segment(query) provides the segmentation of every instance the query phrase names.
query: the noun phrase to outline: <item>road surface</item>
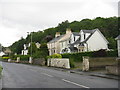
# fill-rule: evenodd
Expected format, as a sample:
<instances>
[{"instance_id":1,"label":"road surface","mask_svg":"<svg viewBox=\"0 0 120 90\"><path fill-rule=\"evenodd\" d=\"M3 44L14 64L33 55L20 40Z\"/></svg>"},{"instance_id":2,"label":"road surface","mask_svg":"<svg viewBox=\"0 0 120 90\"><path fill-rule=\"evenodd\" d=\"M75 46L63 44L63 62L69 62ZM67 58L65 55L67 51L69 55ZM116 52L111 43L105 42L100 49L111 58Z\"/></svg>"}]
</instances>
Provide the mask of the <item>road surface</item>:
<instances>
[{"instance_id":1,"label":"road surface","mask_svg":"<svg viewBox=\"0 0 120 90\"><path fill-rule=\"evenodd\" d=\"M116 80L104 78L97 77L84 75L80 75L72 73L67 72L59 71L46 67L35 66L23 64L12 63L2 62L3 69L2 84L2 88L118 88L118 81Z\"/></svg>"}]
</instances>

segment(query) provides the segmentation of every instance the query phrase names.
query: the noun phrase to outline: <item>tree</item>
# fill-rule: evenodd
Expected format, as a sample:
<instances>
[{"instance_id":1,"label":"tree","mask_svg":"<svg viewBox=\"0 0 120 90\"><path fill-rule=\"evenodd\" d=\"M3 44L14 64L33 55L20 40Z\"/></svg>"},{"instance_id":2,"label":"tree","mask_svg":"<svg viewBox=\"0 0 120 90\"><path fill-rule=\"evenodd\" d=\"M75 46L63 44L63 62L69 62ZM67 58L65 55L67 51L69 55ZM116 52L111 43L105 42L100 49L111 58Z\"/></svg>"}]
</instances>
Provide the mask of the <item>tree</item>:
<instances>
[{"instance_id":1,"label":"tree","mask_svg":"<svg viewBox=\"0 0 120 90\"><path fill-rule=\"evenodd\" d=\"M33 41L31 45L30 43L30 47L28 49L28 54L30 55L36 53L37 49L36 45Z\"/></svg>"}]
</instances>

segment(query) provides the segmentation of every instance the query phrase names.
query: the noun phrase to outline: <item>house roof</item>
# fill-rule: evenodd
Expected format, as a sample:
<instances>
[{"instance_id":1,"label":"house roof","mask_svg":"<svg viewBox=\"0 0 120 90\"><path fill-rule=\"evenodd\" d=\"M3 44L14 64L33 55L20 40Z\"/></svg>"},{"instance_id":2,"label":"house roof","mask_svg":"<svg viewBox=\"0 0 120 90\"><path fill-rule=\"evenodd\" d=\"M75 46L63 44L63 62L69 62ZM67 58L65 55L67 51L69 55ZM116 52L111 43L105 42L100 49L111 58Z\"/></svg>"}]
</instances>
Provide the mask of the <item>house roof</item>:
<instances>
[{"instance_id":1,"label":"house roof","mask_svg":"<svg viewBox=\"0 0 120 90\"><path fill-rule=\"evenodd\" d=\"M117 38L114 39L119 40L120 40L120 34Z\"/></svg>"},{"instance_id":2,"label":"house roof","mask_svg":"<svg viewBox=\"0 0 120 90\"><path fill-rule=\"evenodd\" d=\"M56 37L47 43L52 43L57 41L61 39L64 35L63 35Z\"/></svg>"},{"instance_id":3,"label":"house roof","mask_svg":"<svg viewBox=\"0 0 120 90\"><path fill-rule=\"evenodd\" d=\"M69 48L72 52L77 51L78 51L77 47L69 47Z\"/></svg>"},{"instance_id":4,"label":"house roof","mask_svg":"<svg viewBox=\"0 0 120 90\"><path fill-rule=\"evenodd\" d=\"M81 30L85 33L92 33L82 42L81 43L79 38L81 37L79 37L73 44L73 45L77 44L84 43L91 37L96 30Z\"/></svg>"},{"instance_id":5,"label":"house roof","mask_svg":"<svg viewBox=\"0 0 120 90\"><path fill-rule=\"evenodd\" d=\"M97 30L93 29L95 30L81 30L85 33L93 33Z\"/></svg>"},{"instance_id":6,"label":"house roof","mask_svg":"<svg viewBox=\"0 0 120 90\"><path fill-rule=\"evenodd\" d=\"M71 32L74 34L72 35L79 36L81 35L77 32Z\"/></svg>"}]
</instances>

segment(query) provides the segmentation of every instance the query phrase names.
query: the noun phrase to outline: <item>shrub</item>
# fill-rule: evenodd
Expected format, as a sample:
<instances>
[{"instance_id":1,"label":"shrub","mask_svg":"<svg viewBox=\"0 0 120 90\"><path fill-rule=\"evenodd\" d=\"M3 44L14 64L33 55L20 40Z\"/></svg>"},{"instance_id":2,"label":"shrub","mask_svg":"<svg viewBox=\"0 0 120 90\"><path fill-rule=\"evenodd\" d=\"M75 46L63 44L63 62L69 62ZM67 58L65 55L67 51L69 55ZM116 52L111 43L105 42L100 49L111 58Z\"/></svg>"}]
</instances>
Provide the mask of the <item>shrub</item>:
<instances>
[{"instance_id":1,"label":"shrub","mask_svg":"<svg viewBox=\"0 0 120 90\"><path fill-rule=\"evenodd\" d=\"M100 51L91 52L87 52L73 53L69 53L61 54L63 58L69 58L73 60L75 62L82 62L82 58L83 56L96 57L117 57L117 50L113 51L109 51L99 50Z\"/></svg>"},{"instance_id":2,"label":"shrub","mask_svg":"<svg viewBox=\"0 0 120 90\"><path fill-rule=\"evenodd\" d=\"M31 55L15 55L15 59L17 59L17 57L20 57L20 60L23 61L28 61L30 56Z\"/></svg>"},{"instance_id":3,"label":"shrub","mask_svg":"<svg viewBox=\"0 0 120 90\"><path fill-rule=\"evenodd\" d=\"M74 60L70 58L70 67L73 68L75 67Z\"/></svg>"},{"instance_id":4,"label":"shrub","mask_svg":"<svg viewBox=\"0 0 120 90\"><path fill-rule=\"evenodd\" d=\"M82 62L82 58L83 56L87 56L92 57L92 52L82 52L80 53L68 53L62 54L62 57L65 58L70 58L74 60L72 61L78 62Z\"/></svg>"},{"instance_id":5,"label":"shrub","mask_svg":"<svg viewBox=\"0 0 120 90\"><path fill-rule=\"evenodd\" d=\"M93 52L93 56L96 57L106 57L107 55L107 53L105 49L100 49L100 50Z\"/></svg>"},{"instance_id":6,"label":"shrub","mask_svg":"<svg viewBox=\"0 0 120 90\"><path fill-rule=\"evenodd\" d=\"M60 54L53 54L53 55L46 57L49 58L62 58L62 55Z\"/></svg>"},{"instance_id":7,"label":"shrub","mask_svg":"<svg viewBox=\"0 0 120 90\"><path fill-rule=\"evenodd\" d=\"M11 57L2 57L3 60L7 60Z\"/></svg>"}]
</instances>

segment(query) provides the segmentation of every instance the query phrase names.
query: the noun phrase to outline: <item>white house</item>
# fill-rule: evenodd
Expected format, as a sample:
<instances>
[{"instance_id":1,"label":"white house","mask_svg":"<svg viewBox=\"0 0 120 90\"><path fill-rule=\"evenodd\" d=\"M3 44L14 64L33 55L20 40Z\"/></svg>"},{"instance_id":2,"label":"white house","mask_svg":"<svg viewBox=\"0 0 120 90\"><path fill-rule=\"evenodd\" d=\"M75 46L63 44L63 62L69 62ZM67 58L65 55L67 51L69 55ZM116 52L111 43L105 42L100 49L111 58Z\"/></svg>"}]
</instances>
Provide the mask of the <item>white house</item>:
<instances>
[{"instance_id":1,"label":"white house","mask_svg":"<svg viewBox=\"0 0 120 90\"><path fill-rule=\"evenodd\" d=\"M28 55L28 48L30 47L30 43L28 44L24 44L24 49L22 51L21 55ZM39 48L40 48L41 44L37 42L36 44L35 42L36 47Z\"/></svg>"},{"instance_id":2,"label":"white house","mask_svg":"<svg viewBox=\"0 0 120 90\"><path fill-rule=\"evenodd\" d=\"M29 44L24 44L24 49L22 51L21 55L28 55L28 50Z\"/></svg>"},{"instance_id":3,"label":"white house","mask_svg":"<svg viewBox=\"0 0 120 90\"><path fill-rule=\"evenodd\" d=\"M95 30L81 30L79 34L78 33L74 34L76 33L71 34L70 41L70 45L69 43L67 48L66 46L66 51L64 52L61 53L65 53L68 52L66 53L79 52L83 52L92 51L96 51L101 49L105 49L108 50L108 41L107 40L103 35L98 29L93 29Z\"/></svg>"},{"instance_id":4,"label":"white house","mask_svg":"<svg viewBox=\"0 0 120 90\"><path fill-rule=\"evenodd\" d=\"M49 55L51 55L56 53L60 54L59 53L61 54L62 53L69 53L80 52L95 51L102 49L104 49L108 50L108 42L107 40L103 35L98 29L90 30L82 30L79 32L72 32L71 29L67 29L66 32L66 34L64 35L56 34L56 38L55 38L49 42L48 43Z\"/></svg>"},{"instance_id":5,"label":"white house","mask_svg":"<svg viewBox=\"0 0 120 90\"><path fill-rule=\"evenodd\" d=\"M120 57L120 34L116 39L117 41L118 53L118 57Z\"/></svg>"}]
</instances>

